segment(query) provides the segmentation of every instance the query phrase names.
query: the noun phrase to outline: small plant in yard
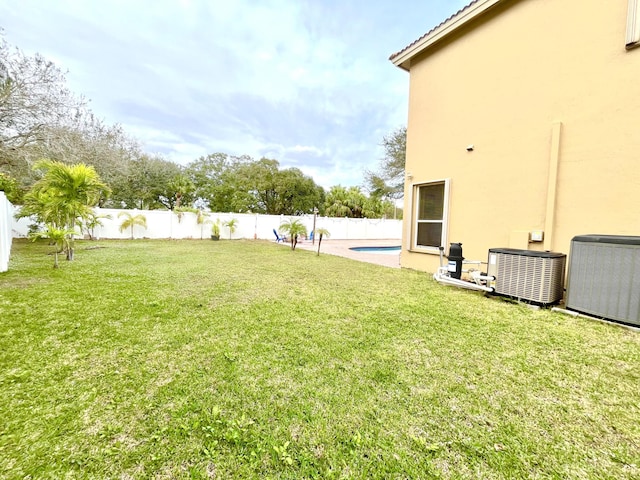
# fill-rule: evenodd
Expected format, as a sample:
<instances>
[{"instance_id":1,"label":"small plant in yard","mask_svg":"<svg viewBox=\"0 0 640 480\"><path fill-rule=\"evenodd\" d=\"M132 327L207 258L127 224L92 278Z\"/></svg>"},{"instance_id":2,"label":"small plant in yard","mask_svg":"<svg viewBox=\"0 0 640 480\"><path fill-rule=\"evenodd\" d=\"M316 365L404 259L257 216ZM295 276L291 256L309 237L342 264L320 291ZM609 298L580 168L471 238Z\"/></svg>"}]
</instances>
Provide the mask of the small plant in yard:
<instances>
[{"instance_id":1,"label":"small plant in yard","mask_svg":"<svg viewBox=\"0 0 640 480\"><path fill-rule=\"evenodd\" d=\"M321 244L323 237L325 237L329 238L330 236L330 232L325 228L317 228L314 234L318 236L318 248L317 253L318 257L320 254L320 250Z\"/></svg>"},{"instance_id":2,"label":"small plant in yard","mask_svg":"<svg viewBox=\"0 0 640 480\"><path fill-rule=\"evenodd\" d=\"M147 228L147 223L146 218L143 214L139 214L133 215L127 212L121 212L118 214L118 218L125 217L120 226L118 231L122 232L128 228L130 229L131 233L131 239L134 240L134 227L139 226L145 229Z\"/></svg>"},{"instance_id":3,"label":"small plant in yard","mask_svg":"<svg viewBox=\"0 0 640 480\"><path fill-rule=\"evenodd\" d=\"M221 228L220 220L218 217L212 225L212 234L211 236L212 240L219 240L220 238L220 226Z\"/></svg>"},{"instance_id":4,"label":"small plant in yard","mask_svg":"<svg viewBox=\"0 0 640 480\"><path fill-rule=\"evenodd\" d=\"M112 216L108 214L104 215L98 215L94 212L90 212L82 221L81 224L81 228L84 229L90 240L94 240L95 238L94 231L95 233L95 228L104 226L102 219L112 219Z\"/></svg>"},{"instance_id":5,"label":"small plant in yard","mask_svg":"<svg viewBox=\"0 0 640 480\"><path fill-rule=\"evenodd\" d=\"M291 442L287 441L280 445L274 445L273 448L275 454L278 460L279 461L286 465L293 465L293 459L288 448Z\"/></svg>"},{"instance_id":6,"label":"small plant in yard","mask_svg":"<svg viewBox=\"0 0 640 480\"><path fill-rule=\"evenodd\" d=\"M213 223L212 222L208 215L202 209L198 209L196 213L196 221L197 225L200 225L201 235L201 240L203 239L203 235L204 225L209 224Z\"/></svg>"},{"instance_id":7,"label":"small plant in yard","mask_svg":"<svg viewBox=\"0 0 640 480\"><path fill-rule=\"evenodd\" d=\"M300 235L306 235L307 231L306 226L298 219L291 218L286 220L280 225L279 230L281 233L285 233L290 236L291 245L291 249L295 250Z\"/></svg>"},{"instance_id":8,"label":"small plant in yard","mask_svg":"<svg viewBox=\"0 0 640 480\"><path fill-rule=\"evenodd\" d=\"M236 230L237 229L238 221L236 218L231 218L233 219L227 220L222 224L225 226L229 229L229 239L231 239L232 235Z\"/></svg>"},{"instance_id":9,"label":"small plant in yard","mask_svg":"<svg viewBox=\"0 0 640 480\"><path fill-rule=\"evenodd\" d=\"M52 224L47 224L45 231L32 232L29 237L34 241L41 239L49 239L54 251L54 263L53 268L59 268L58 255L69 247L69 237L75 232L72 230L55 228Z\"/></svg>"}]
</instances>

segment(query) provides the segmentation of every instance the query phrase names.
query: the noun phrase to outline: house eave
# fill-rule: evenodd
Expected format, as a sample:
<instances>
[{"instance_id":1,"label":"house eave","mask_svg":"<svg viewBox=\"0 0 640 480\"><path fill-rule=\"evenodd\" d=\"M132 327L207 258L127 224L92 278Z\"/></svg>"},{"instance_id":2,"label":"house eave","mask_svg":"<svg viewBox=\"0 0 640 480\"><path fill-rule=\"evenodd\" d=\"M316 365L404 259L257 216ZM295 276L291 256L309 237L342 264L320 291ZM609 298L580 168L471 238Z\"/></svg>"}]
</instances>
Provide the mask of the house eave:
<instances>
[{"instance_id":1,"label":"house eave","mask_svg":"<svg viewBox=\"0 0 640 480\"><path fill-rule=\"evenodd\" d=\"M505 0L476 0L460 11L436 27L428 33L404 49L390 57L390 59L394 65L407 71L410 69L412 58L424 52L468 23L496 5Z\"/></svg>"}]
</instances>

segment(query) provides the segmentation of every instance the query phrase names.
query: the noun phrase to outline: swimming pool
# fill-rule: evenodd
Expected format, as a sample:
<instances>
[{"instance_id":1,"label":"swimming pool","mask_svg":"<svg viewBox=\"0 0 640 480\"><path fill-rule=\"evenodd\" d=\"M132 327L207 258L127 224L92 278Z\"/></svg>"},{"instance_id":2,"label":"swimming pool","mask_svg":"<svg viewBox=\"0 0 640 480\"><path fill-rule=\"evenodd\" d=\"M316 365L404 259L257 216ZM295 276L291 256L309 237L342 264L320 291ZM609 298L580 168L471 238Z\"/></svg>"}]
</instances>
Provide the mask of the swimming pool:
<instances>
[{"instance_id":1,"label":"swimming pool","mask_svg":"<svg viewBox=\"0 0 640 480\"><path fill-rule=\"evenodd\" d=\"M396 254L400 254L401 246L397 246L370 246L354 247L350 247L350 250L366 253L381 254L389 254L391 255Z\"/></svg>"}]
</instances>

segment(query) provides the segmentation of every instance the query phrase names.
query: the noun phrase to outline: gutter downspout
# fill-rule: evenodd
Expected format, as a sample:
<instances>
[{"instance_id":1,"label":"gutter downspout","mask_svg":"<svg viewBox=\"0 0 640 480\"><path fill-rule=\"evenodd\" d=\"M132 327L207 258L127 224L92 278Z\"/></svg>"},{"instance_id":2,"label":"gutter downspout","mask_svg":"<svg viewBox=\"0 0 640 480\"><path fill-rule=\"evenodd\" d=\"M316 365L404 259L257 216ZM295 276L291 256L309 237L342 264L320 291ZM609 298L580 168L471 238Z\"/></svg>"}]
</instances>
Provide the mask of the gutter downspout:
<instances>
[{"instance_id":1,"label":"gutter downspout","mask_svg":"<svg viewBox=\"0 0 640 480\"><path fill-rule=\"evenodd\" d=\"M546 213L545 217L544 250L552 250L554 231L556 209L557 197L557 180L560 156L560 147L562 128L562 122L554 122L552 126L551 147L550 151L547 187Z\"/></svg>"}]
</instances>

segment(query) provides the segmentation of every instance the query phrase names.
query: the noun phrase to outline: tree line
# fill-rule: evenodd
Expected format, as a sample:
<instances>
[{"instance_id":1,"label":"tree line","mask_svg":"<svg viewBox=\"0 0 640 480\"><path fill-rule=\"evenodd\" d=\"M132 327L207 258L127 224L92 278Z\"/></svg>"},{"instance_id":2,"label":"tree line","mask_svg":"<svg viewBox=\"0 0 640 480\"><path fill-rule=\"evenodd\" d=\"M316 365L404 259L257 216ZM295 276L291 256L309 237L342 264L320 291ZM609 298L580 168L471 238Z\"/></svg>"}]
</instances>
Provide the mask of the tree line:
<instances>
[{"instance_id":1,"label":"tree line","mask_svg":"<svg viewBox=\"0 0 640 480\"><path fill-rule=\"evenodd\" d=\"M324 215L356 218L394 216L394 201L400 193L404 167L404 140L407 131L402 129L383 139L385 157L378 172L365 172L365 188L334 186L327 191L298 168L283 168L276 159L213 153L196 159L184 166L143 151L138 141L127 134L120 125L108 125L94 116L84 98L74 95L67 87L64 73L54 64L38 54L30 56L7 43L0 33L0 187L14 204L32 203L45 173L51 169L44 161L73 165L81 164L93 168L102 187L95 202L101 207L122 208L188 210L196 209L223 212L245 212L292 215L316 212Z\"/></svg>"}]
</instances>

